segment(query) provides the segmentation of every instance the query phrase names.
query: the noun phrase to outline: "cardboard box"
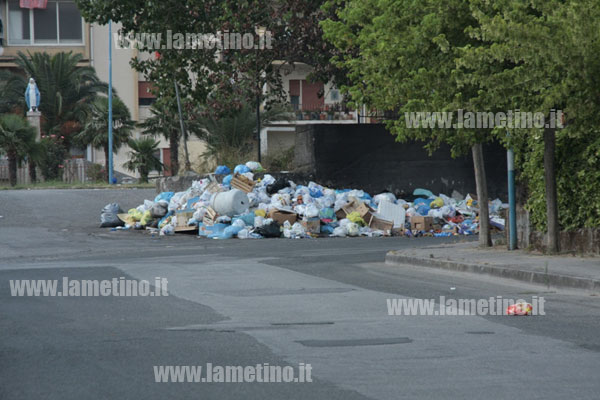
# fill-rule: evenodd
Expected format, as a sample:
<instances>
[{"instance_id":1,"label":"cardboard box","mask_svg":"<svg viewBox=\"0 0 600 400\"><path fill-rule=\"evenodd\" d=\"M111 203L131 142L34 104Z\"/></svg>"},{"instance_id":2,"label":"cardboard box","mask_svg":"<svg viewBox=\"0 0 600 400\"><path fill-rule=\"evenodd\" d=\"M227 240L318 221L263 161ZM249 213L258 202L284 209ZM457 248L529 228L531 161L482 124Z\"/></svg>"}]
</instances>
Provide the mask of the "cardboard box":
<instances>
[{"instance_id":1,"label":"cardboard box","mask_svg":"<svg viewBox=\"0 0 600 400\"><path fill-rule=\"evenodd\" d=\"M175 215L177 217L176 221L175 232L181 232L194 231L199 228L196 226L188 226L187 221L193 217L194 211L184 210L186 211L177 211Z\"/></svg>"},{"instance_id":2,"label":"cardboard box","mask_svg":"<svg viewBox=\"0 0 600 400\"><path fill-rule=\"evenodd\" d=\"M359 214L365 221L368 225L372 217L372 213L375 211L368 206L368 205L353 197L351 197L349 203L336 212L336 217L339 219L344 219L349 214L353 212L358 212Z\"/></svg>"},{"instance_id":3,"label":"cardboard box","mask_svg":"<svg viewBox=\"0 0 600 400\"><path fill-rule=\"evenodd\" d=\"M246 193L251 193L256 183L243 175L236 173L233 177L231 181L231 187L242 191Z\"/></svg>"},{"instance_id":4,"label":"cardboard box","mask_svg":"<svg viewBox=\"0 0 600 400\"><path fill-rule=\"evenodd\" d=\"M391 233L391 231L394 227L394 223L392 221L388 221L380 218L374 215L370 222L369 227L372 229L377 230L381 230L388 233Z\"/></svg>"},{"instance_id":5,"label":"cardboard box","mask_svg":"<svg viewBox=\"0 0 600 400\"><path fill-rule=\"evenodd\" d=\"M411 230L416 231L431 231L433 228L433 217L425 216L415 216L411 217Z\"/></svg>"},{"instance_id":6,"label":"cardboard box","mask_svg":"<svg viewBox=\"0 0 600 400\"><path fill-rule=\"evenodd\" d=\"M302 225L308 233L318 234L320 233L320 229L321 223L319 218L315 217L316 218L304 218L301 222Z\"/></svg>"},{"instance_id":7,"label":"cardboard box","mask_svg":"<svg viewBox=\"0 0 600 400\"><path fill-rule=\"evenodd\" d=\"M281 210L275 209L270 211L268 216L280 225L283 225L285 221L289 221L291 225L297 221L298 215L295 213L291 211Z\"/></svg>"},{"instance_id":8,"label":"cardboard box","mask_svg":"<svg viewBox=\"0 0 600 400\"><path fill-rule=\"evenodd\" d=\"M206 226L210 226L214 225L215 221L216 220L218 216L216 212L213 208L209 207L206 207L206 212L203 218L203 224Z\"/></svg>"}]
</instances>

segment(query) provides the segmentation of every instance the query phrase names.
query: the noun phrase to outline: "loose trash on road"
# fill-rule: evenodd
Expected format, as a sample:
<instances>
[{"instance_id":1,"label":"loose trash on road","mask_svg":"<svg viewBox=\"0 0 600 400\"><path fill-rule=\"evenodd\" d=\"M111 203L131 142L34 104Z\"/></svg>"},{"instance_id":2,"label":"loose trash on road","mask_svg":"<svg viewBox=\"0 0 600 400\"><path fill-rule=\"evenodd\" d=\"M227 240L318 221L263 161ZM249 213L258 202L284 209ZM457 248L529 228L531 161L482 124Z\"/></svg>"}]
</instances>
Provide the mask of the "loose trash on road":
<instances>
[{"instance_id":1,"label":"loose trash on road","mask_svg":"<svg viewBox=\"0 0 600 400\"><path fill-rule=\"evenodd\" d=\"M382 193L372 196L360 189L332 189L311 181L306 187L281 177L276 178L264 171L259 163L251 161L237 166L232 170L226 166L219 166L213 175L193 182L192 186L184 192L164 192L125 213L115 204L107 205L101 215L102 226L117 229L146 229L161 235L170 235L178 232L195 231L202 237L217 239L238 238L242 239L283 237L291 239L314 237L348 237L364 236L373 237L403 235L411 237L432 236L475 235L479 229L479 205L474 196L467 194L465 198L454 190L451 198L443 194L436 195L426 189L415 189L412 201L397 198L393 193ZM489 203L491 225L494 229L503 230L505 222L501 212L508 206L497 199Z\"/></svg>"},{"instance_id":2,"label":"loose trash on road","mask_svg":"<svg viewBox=\"0 0 600 400\"><path fill-rule=\"evenodd\" d=\"M533 308L531 304L530 303L522 302L518 302L520 303L513 304L507 307L506 314L509 315L517 315L519 316L532 315Z\"/></svg>"}]
</instances>

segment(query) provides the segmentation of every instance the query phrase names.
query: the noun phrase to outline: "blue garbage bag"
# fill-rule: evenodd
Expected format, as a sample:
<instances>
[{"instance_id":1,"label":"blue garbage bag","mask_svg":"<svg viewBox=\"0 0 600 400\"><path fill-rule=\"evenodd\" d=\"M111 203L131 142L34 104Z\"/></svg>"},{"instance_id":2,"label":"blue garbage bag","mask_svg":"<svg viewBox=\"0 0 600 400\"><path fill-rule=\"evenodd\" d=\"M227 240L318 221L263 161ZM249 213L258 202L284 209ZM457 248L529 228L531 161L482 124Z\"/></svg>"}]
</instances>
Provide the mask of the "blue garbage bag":
<instances>
[{"instance_id":1,"label":"blue garbage bag","mask_svg":"<svg viewBox=\"0 0 600 400\"><path fill-rule=\"evenodd\" d=\"M433 193L431 191L424 189L422 189L418 188L420 189L415 189L413 193L413 196L422 196L427 198L434 197L435 197Z\"/></svg>"},{"instance_id":2,"label":"blue garbage bag","mask_svg":"<svg viewBox=\"0 0 600 400\"><path fill-rule=\"evenodd\" d=\"M230 239L237 235L244 228L236 225L231 225L219 232L217 232L207 235L208 238L213 239Z\"/></svg>"},{"instance_id":3,"label":"blue garbage bag","mask_svg":"<svg viewBox=\"0 0 600 400\"><path fill-rule=\"evenodd\" d=\"M169 202L174 195L174 192L163 192L161 193L155 197L154 202L164 201Z\"/></svg>"},{"instance_id":4,"label":"blue garbage bag","mask_svg":"<svg viewBox=\"0 0 600 400\"><path fill-rule=\"evenodd\" d=\"M231 175L228 175L224 178L222 183L223 183L224 186L229 187L231 186L231 181L233 177L233 175L229 174Z\"/></svg>"},{"instance_id":5,"label":"blue garbage bag","mask_svg":"<svg viewBox=\"0 0 600 400\"><path fill-rule=\"evenodd\" d=\"M231 173L231 172L230 168L224 165L222 165L217 167L214 173L218 175L227 175Z\"/></svg>"},{"instance_id":6,"label":"blue garbage bag","mask_svg":"<svg viewBox=\"0 0 600 400\"><path fill-rule=\"evenodd\" d=\"M210 235L215 235L222 234L222 233L226 228L230 226L231 225L217 223L217 224L206 226L204 224L200 224L199 227L199 236L202 236L207 237Z\"/></svg>"},{"instance_id":7,"label":"blue garbage bag","mask_svg":"<svg viewBox=\"0 0 600 400\"><path fill-rule=\"evenodd\" d=\"M232 223L239 219L240 220L242 220L245 224L247 226L253 226L254 224L255 214L253 213L248 213L246 214L234 217L232 221Z\"/></svg>"},{"instance_id":8,"label":"blue garbage bag","mask_svg":"<svg viewBox=\"0 0 600 400\"><path fill-rule=\"evenodd\" d=\"M251 172L250 168L243 164L239 164L241 165L237 165L234 169L234 173L238 173L241 174L249 172Z\"/></svg>"},{"instance_id":9,"label":"blue garbage bag","mask_svg":"<svg viewBox=\"0 0 600 400\"><path fill-rule=\"evenodd\" d=\"M333 234L335 228L330 224L324 224L326 225L321 225L320 230L321 233L326 234Z\"/></svg>"},{"instance_id":10,"label":"blue garbage bag","mask_svg":"<svg viewBox=\"0 0 600 400\"><path fill-rule=\"evenodd\" d=\"M430 210L430 208L428 205L422 204L415 210L422 216L427 216Z\"/></svg>"}]
</instances>

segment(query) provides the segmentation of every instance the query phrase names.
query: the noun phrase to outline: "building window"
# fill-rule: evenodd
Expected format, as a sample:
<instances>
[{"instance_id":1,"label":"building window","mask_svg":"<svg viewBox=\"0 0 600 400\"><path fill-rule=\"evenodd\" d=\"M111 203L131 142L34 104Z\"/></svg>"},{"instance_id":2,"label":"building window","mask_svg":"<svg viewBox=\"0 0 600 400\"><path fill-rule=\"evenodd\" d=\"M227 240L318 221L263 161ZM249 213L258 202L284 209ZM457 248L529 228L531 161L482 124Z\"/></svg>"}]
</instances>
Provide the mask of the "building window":
<instances>
[{"instance_id":1,"label":"building window","mask_svg":"<svg viewBox=\"0 0 600 400\"><path fill-rule=\"evenodd\" d=\"M53 0L48 1L46 9L32 9L20 8L20 0L8 0L7 5L8 45L83 45L83 21L80 13L73 1Z\"/></svg>"}]
</instances>

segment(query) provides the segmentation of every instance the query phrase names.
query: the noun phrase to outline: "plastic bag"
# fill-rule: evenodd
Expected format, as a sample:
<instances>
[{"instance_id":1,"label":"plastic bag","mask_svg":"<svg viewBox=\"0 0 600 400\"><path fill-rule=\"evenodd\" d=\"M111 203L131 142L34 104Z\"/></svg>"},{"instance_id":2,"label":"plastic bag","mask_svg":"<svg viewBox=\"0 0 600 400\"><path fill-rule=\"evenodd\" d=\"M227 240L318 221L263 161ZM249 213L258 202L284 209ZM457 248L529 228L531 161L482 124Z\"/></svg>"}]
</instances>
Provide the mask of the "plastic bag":
<instances>
[{"instance_id":1,"label":"plastic bag","mask_svg":"<svg viewBox=\"0 0 600 400\"><path fill-rule=\"evenodd\" d=\"M255 161L249 161L245 164L249 169L250 171L255 172L260 172L264 171L264 169L261 164Z\"/></svg>"},{"instance_id":2,"label":"plastic bag","mask_svg":"<svg viewBox=\"0 0 600 400\"><path fill-rule=\"evenodd\" d=\"M164 217L167 213L168 212L167 208L168 206L163 202L158 202L160 203L155 203L151 210L151 213L152 217L156 218L160 218Z\"/></svg>"},{"instance_id":3,"label":"plastic bag","mask_svg":"<svg viewBox=\"0 0 600 400\"><path fill-rule=\"evenodd\" d=\"M272 221L270 223L266 224L266 223L260 227L255 230L255 232L267 238L277 238L281 236L281 230L279 226L276 222Z\"/></svg>"},{"instance_id":4,"label":"plastic bag","mask_svg":"<svg viewBox=\"0 0 600 400\"><path fill-rule=\"evenodd\" d=\"M224 165L222 165L217 167L214 173L217 175L226 175L231 174L231 172L230 168Z\"/></svg>"},{"instance_id":5,"label":"plastic bag","mask_svg":"<svg viewBox=\"0 0 600 400\"><path fill-rule=\"evenodd\" d=\"M366 224L364 220L360 215L358 212L354 211L346 216L347 219L353 223L354 223L360 226L365 226Z\"/></svg>"},{"instance_id":6,"label":"plastic bag","mask_svg":"<svg viewBox=\"0 0 600 400\"><path fill-rule=\"evenodd\" d=\"M103 228L113 228L117 227L124 226L124 222L119 219L116 213L101 213L100 219L101 221L100 227Z\"/></svg>"},{"instance_id":7,"label":"plastic bag","mask_svg":"<svg viewBox=\"0 0 600 400\"><path fill-rule=\"evenodd\" d=\"M174 194L174 192L163 192L161 193L155 197L154 202L166 201L167 203L170 202L170 201Z\"/></svg>"},{"instance_id":8,"label":"plastic bag","mask_svg":"<svg viewBox=\"0 0 600 400\"><path fill-rule=\"evenodd\" d=\"M358 224L352 222L348 224L347 227L348 236L353 237L354 237L358 236L360 232L360 228Z\"/></svg>"},{"instance_id":9,"label":"plastic bag","mask_svg":"<svg viewBox=\"0 0 600 400\"><path fill-rule=\"evenodd\" d=\"M243 173L251 172L250 168L243 164L239 164L241 165L237 165L234 169L234 173L245 174Z\"/></svg>"},{"instance_id":10,"label":"plastic bag","mask_svg":"<svg viewBox=\"0 0 600 400\"><path fill-rule=\"evenodd\" d=\"M338 227L337 227L333 230L332 237L346 237L348 233L345 227L340 226Z\"/></svg>"},{"instance_id":11,"label":"plastic bag","mask_svg":"<svg viewBox=\"0 0 600 400\"><path fill-rule=\"evenodd\" d=\"M387 201L392 202L392 203L396 201L396 198L394 194L390 193L383 193L376 195L373 199L374 203L378 206L381 201Z\"/></svg>"},{"instance_id":12,"label":"plastic bag","mask_svg":"<svg viewBox=\"0 0 600 400\"><path fill-rule=\"evenodd\" d=\"M152 220L152 214L150 210L146 210L148 211L144 212L139 222L140 222L141 225L144 226L148 225Z\"/></svg>"}]
</instances>

